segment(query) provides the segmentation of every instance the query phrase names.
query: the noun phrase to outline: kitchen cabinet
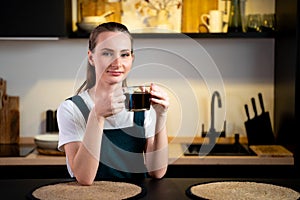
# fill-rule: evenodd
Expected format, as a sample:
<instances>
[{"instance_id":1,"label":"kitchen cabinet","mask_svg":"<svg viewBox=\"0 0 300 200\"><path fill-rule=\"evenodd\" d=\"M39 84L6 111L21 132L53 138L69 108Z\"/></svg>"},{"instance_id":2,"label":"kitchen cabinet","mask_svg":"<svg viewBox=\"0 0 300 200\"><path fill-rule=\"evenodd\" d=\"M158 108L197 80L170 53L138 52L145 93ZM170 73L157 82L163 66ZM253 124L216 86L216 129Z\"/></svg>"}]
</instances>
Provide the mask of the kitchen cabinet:
<instances>
[{"instance_id":1,"label":"kitchen cabinet","mask_svg":"<svg viewBox=\"0 0 300 200\"><path fill-rule=\"evenodd\" d=\"M71 0L29 0L25 1L23 0L11 0L1 2L0 11L0 37L64 37L69 35L72 30L72 19Z\"/></svg>"},{"instance_id":2,"label":"kitchen cabinet","mask_svg":"<svg viewBox=\"0 0 300 200\"><path fill-rule=\"evenodd\" d=\"M277 133L277 142L290 147L294 152L295 156L295 164L299 169L300 165L299 156L300 135L298 129L300 122L300 108L299 103L300 87L300 77L299 64L300 58L299 53L300 47L299 42L300 32L299 25L300 3L296 0L291 0L287 1L283 0L277 0L276 3L277 27L277 33L275 39L275 78L274 76L275 84L274 104L275 106L274 111L275 133Z\"/></svg>"},{"instance_id":3,"label":"kitchen cabinet","mask_svg":"<svg viewBox=\"0 0 300 200\"><path fill-rule=\"evenodd\" d=\"M81 31L72 32L72 0L45 0L47 1L31 0L26 1L20 0L3 1L0 8L0 37L58 37L81 38L89 38L89 33ZM183 33L192 38L273 38L275 33L218 33L214 34L206 33ZM132 35L136 38L180 38L180 34L166 33L135 33Z\"/></svg>"},{"instance_id":4,"label":"kitchen cabinet","mask_svg":"<svg viewBox=\"0 0 300 200\"><path fill-rule=\"evenodd\" d=\"M220 33L214 34L207 33L207 30L198 34L199 28L199 24L202 24L200 17L203 13L208 13L209 10L216 9L224 10L228 14L224 15L224 20L227 21L225 18L228 17L230 1L214 0L193 1L191 0L182 0L182 4L178 7L182 7L180 20L181 20L181 29L174 29L174 32L180 32L192 38L257 38L274 37L274 33ZM121 21L128 26L129 30L133 27L133 36L137 38L178 38L180 34L172 33L158 33L153 31L153 29L151 33L146 32L142 33L135 33L134 28L142 26L146 26L145 23L147 22L139 22L142 20L147 21L147 17L140 15L138 20L133 19L127 21L124 13L130 13L128 12L137 13L141 8L137 5L135 5L135 8L127 7L129 6L122 3L122 5L124 10L123 14L123 18L112 21ZM87 11L89 15L99 15L103 14L108 8L103 6L103 1L97 0L99 1L77 1L77 4L81 2L86 5L74 5L78 8L73 8L73 11L78 18L73 18L73 21L82 22L82 15L86 15ZM249 6L248 12L258 12L252 9L258 9L260 13L267 12L274 12L274 0L271 0L263 3L259 3L258 1L249 2ZM89 33L79 27L74 26L73 28L74 32L69 36L72 38L88 38ZM155 15L156 11L150 7L146 6L148 12L152 11L151 15ZM170 21L174 21L172 14L168 16ZM109 21L113 19L109 16L105 19ZM133 13L130 17L134 18L136 17ZM118 10L120 9L112 8L112 10ZM158 24L153 24L151 25L155 26ZM84 9L85 6L89 9ZM169 10L173 8L168 7ZM257 8L258 6L263 8ZM144 2L146 5L148 4Z\"/></svg>"}]
</instances>

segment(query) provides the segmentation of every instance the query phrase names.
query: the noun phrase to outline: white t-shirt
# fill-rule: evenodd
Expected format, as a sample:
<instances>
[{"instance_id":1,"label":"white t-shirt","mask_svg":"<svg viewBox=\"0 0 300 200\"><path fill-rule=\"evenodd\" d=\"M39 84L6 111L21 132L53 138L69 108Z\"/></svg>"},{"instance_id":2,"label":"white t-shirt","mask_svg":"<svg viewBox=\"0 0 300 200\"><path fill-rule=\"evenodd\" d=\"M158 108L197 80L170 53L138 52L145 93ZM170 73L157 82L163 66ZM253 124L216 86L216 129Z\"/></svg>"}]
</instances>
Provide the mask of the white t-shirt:
<instances>
[{"instance_id":1,"label":"white t-shirt","mask_svg":"<svg viewBox=\"0 0 300 200\"><path fill-rule=\"evenodd\" d=\"M79 109L72 101L68 100L61 103L57 110L57 116L59 131L59 136L58 149L63 151L62 145L72 142L82 141L84 134L85 134L86 124L84 117ZM134 112L128 112L125 109L115 115L106 118L104 124L104 129L111 129L124 128L133 126L133 122ZM154 136L155 132L155 124L156 120L155 116L155 112L151 106L150 111L145 111L145 121L144 119L145 137L148 138ZM91 110L94 105L93 101L86 90L79 94L82 98L87 106ZM68 159L66 159L68 170L71 176L73 176L69 166Z\"/></svg>"}]
</instances>

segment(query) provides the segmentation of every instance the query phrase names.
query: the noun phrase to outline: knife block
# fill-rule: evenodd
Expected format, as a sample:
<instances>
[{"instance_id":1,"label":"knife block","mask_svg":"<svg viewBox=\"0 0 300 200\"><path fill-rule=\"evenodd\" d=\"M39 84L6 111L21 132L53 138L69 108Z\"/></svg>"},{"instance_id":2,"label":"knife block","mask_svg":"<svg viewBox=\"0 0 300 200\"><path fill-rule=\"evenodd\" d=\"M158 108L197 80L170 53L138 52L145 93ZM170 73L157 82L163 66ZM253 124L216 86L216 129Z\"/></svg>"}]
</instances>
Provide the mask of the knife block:
<instances>
[{"instance_id":1,"label":"knife block","mask_svg":"<svg viewBox=\"0 0 300 200\"><path fill-rule=\"evenodd\" d=\"M248 140L248 145L270 145L275 143L275 140L270 120L269 113L270 112L263 112L263 113L251 119L249 119L243 124L245 124L246 132Z\"/></svg>"},{"instance_id":2,"label":"knife block","mask_svg":"<svg viewBox=\"0 0 300 200\"><path fill-rule=\"evenodd\" d=\"M14 144L19 143L19 135L20 123L19 102L19 97L6 95L6 82L1 79L0 80L0 94L1 92L0 99L0 105L1 103L0 112L0 144Z\"/></svg>"}]
</instances>

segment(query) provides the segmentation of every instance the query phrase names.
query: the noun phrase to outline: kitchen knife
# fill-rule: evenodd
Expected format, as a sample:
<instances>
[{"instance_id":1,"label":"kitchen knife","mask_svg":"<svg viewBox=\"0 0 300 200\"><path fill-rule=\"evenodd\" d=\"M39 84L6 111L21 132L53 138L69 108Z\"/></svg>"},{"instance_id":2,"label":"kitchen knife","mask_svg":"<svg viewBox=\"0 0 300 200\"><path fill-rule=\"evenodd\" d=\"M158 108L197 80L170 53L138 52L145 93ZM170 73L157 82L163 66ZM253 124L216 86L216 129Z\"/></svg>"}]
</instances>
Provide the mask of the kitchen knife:
<instances>
[{"instance_id":1,"label":"kitchen knife","mask_svg":"<svg viewBox=\"0 0 300 200\"><path fill-rule=\"evenodd\" d=\"M250 120L249 110L247 104L244 105L246 114L248 120Z\"/></svg>"},{"instance_id":2,"label":"kitchen knife","mask_svg":"<svg viewBox=\"0 0 300 200\"><path fill-rule=\"evenodd\" d=\"M251 100L253 109L255 116L256 118L257 116L257 110L255 100L252 96Z\"/></svg>"},{"instance_id":3,"label":"kitchen knife","mask_svg":"<svg viewBox=\"0 0 300 200\"><path fill-rule=\"evenodd\" d=\"M263 98L261 93L258 94L258 95L261 108L263 114L265 112L264 103L263 102Z\"/></svg>"}]
</instances>

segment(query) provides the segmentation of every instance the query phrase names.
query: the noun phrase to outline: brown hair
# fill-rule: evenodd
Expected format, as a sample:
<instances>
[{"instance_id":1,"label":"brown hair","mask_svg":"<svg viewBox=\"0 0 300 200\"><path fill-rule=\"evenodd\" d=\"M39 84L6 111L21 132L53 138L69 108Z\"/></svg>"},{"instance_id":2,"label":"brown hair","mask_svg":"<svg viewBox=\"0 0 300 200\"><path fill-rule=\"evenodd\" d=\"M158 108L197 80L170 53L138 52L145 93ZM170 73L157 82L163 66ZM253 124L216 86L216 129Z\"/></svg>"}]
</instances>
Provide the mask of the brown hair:
<instances>
[{"instance_id":1,"label":"brown hair","mask_svg":"<svg viewBox=\"0 0 300 200\"><path fill-rule=\"evenodd\" d=\"M133 40L131 35L129 31L126 26L120 23L114 22L106 22L108 23L103 23L97 26L91 33L89 39L88 46L89 50L93 52L97 44L97 39L98 35L104 32L122 32L128 34L130 38L132 46L133 46ZM77 93L77 94L84 90L86 90L92 88L95 84L96 80L95 67L93 66L88 62L87 65L87 72L86 79L82 85L78 88ZM122 85L126 85L126 80L124 80Z\"/></svg>"}]
</instances>

